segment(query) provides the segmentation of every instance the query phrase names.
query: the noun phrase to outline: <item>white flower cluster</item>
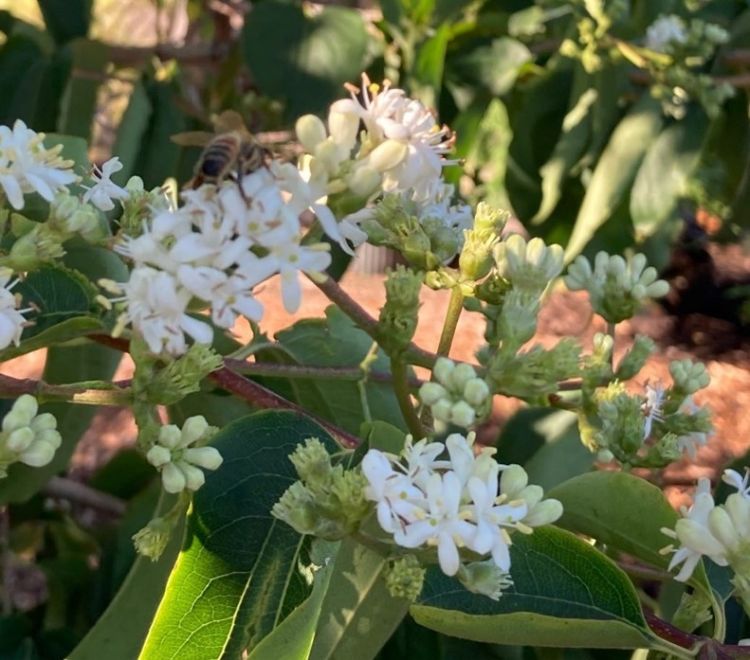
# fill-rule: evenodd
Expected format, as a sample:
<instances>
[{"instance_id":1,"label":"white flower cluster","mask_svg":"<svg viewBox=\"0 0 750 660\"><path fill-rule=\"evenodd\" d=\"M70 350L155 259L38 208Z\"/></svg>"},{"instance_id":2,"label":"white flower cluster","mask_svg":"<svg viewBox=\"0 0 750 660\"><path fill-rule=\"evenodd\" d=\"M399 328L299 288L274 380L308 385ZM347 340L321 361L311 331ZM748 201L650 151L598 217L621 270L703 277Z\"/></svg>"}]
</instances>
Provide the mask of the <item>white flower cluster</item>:
<instances>
[{"instance_id":1,"label":"white flower cluster","mask_svg":"<svg viewBox=\"0 0 750 660\"><path fill-rule=\"evenodd\" d=\"M689 579L701 558L705 556L721 566L729 566L735 571L735 587L750 587L750 515L750 471L743 477L734 470L725 470L722 480L739 491L729 496L724 504L716 505L710 490L709 479L700 479L690 508L682 507L682 518L677 522L675 529L663 528L663 533L681 544L677 549L672 545L665 547L661 553L675 552L669 565L669 571L682 563L681 569L675 579L683 582Z\"/></svg>"},{"instance_id":2,"label":"white flower cluster","mask_svg":"<svg viewBox=\"0 0 750 660\"><path fill-rule=\"evenodd\" d=\"M440 566L445 575L457 575L461 566L460 548L464 548L483 556L490 555L494 563L501 571L508 572L511 564L509 551L511 532L532 533L532 528L554 522L562 513L562 505L556 499L543 500L543 489L537 485L528 485L527 473L519 465L500 465L494 458L494 448L483 448L476 456L473 450L474 435L451 434L444 444L424 439L414 444L409 436L400 457L370 449L362 461L362 471L368 482L365 492L366 497L377 504L377 518L382 530L392 535L395 543L405 548L436 547ZM440 458L447 448L448 458Z\"/></svg>"},{"instance_id":3,"label":"white flower cluster","mask_svg":"<svg viewBox=\"0 0 750 660\"><path fill-rule=\"evenodd\" d=\"M29 309L18 309L18 297L11 292L18 280L11 280L12 270L5 268L0 268L0 350L12 344L19 345L24 326L26 322L23 314L32 311Z\"/></svg>"},{"instance_id":4,"label":"white flower cluster","mask_svg":"<svg viewBox=\"0 0 750 660\"><path fill-rule=\"evenodd\" d=\"M195 443L204 440L206 436L214 431L208 424L202 415L187 418L181 430L177 425L165 425L160 428L157 442L149 450L146 455L147 460L161 472L164 489L170 493L177 493L187 489L195 492L204 484L205 478L202 470L216 470L221 464L223 460L218 450L213 447L192 447Z\"/></svg>"},{"instance_id":5,"label":"white flower cluster","mask_svg":"<svg viewBox=\"0 0 750 660\"><path fill-rule=\"evenodd\" d=\"M15 462L20 462L33 467L40 467L49 464L63 441L57 429L57 421L51 413L38 414L38 402L31 394L24 394L15 401L11 409L3 418L0 436L0 476L4 476L7 466Z\"/></svg>"},{"instance_id":6,"label":"white flower cluster","mask_svg":"<svg viewBox=\"0 0 750 660\"><path fill-rule=\"evenodd\" d=\"M334 102L329 109L327 126L318 118L312 115L301 116L296 125L296 134L307 153L300 161L300 168L305 179L315 183L319 190L331 195L348 190L360 198L372 197L384 192L401 194L418 205L420 219L439 219L447 226L466 228L471 226L471 210L464 205L452 206L453 187L445 184L442 178L442 167L452 163L443 157L452 146L452 135L447 127L438 125L432 112L417 100L408 97L403 90L393 87L386 81L382 86L372 83L363 75L361 89L351 87L351 98ZM348 215L341 223L341 232L356 246L368 238L357 226L362 219L372 215L366 210Z\"/></svg>"},{"instance_id":7,"label":"white flower cluster","mask_svg":"<svg viewBox=\"0 0 750 660\"><path fill-rule=\"evenodd\" d=\"M667 47L673 43L682 44L688 40L688 32L685 23L679 16L673 15L662 15L653 22L647 29L645 43L648 48L655 51L663 52Z\"/></svg>"},{"instance_id":8,"label":"white flower cluster","mask_svg":"<svg viewBox=\"0 0 750 660\"><path fill-rule=\"evenodd\" d=\"M449 423L465 428L472 426L477 419L482 419L489 411L491 400L489 387L483 379L479 378L471 365L465 364L456 365L451 359L441 357L436 362L432 373L436 382L426 382L419 389L419 398L425 405L429 406L438 432L444 430Z\"/></svg>"},{"instance_id":9,"label":"white flower cluster","mask_svg":"<svg viewBox=\"0 0 750 660\"><path fill-rule=\"evenodd\" d=\"M35 192L49 202L53 200L56 192L77 180L77 176L72 171L73 162L61 158L62 144L49 149L45 148L43 142L45 135L29 129L21 119L15 121L12 129L7 126L0 126L0 189L14 209L19 210L24 207L24 194Z\"/></svg>"},{"instance_id":10,"label":"white flower cluster","mask_svg":"<svg viewBox=\"0 0 750 660\"><path fill-rule=\"evenodd\" d=\"M153 353L182 354L186 349L185 333L200 343L210 343L214 334L210 326L188 314L188 305L194 297L210 307L212 321L221 328L230 328L240 315L255 321L261 320L263 308L253 295L254 286L276 274L280 274L284 306L290 312L296 311L301 301L300 272L319 277L331 262L326 243L303 245L300 213L309 206L314 195L292 165L273 163L242 178L240 182L226 181L219 185L207 184L182 193L183 205L177 209L157 212L139 237L128 239L116 249L136 263L128 282L120 285L108 284L113 291L123 292L127 307L120 324L130 323L144 338Z\"/></svg>"}]
</instances>

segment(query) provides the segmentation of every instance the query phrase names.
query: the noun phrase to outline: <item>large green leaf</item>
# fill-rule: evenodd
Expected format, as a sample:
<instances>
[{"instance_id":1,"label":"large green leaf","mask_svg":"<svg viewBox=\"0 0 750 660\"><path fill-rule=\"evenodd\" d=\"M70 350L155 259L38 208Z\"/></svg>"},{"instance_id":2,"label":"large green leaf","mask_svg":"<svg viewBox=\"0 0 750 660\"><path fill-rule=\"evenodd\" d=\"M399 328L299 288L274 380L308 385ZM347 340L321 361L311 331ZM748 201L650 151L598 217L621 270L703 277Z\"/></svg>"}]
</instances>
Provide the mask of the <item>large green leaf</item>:
<instances>
[{"instance_id":1,"label":"large green leaf","mask_svg":"<svg viewBox=\"0 0 750 660\"><path fill-rule=\"evenodd\" d=\"M29 91L34 88L26 78L27 74L43 66L46 60L40 46L30 37L23 35L11 35L0 48L0 124L11 124L18 118L30 120L32 110L27 103ZM19 91L23 90L24 94L19 95Z\"/></svg>"},{"instance_id":2,"label":"large green leaf","mask_svg":"<svg viewBox=\"0 0 750 660\"><path fill-rule=\"evenodd\" d=\"M620 122L614 132L595 169L576 219L574 229L566 248L565 258L568 262L575 258L586 246L594 234L610 217L632 183L648 148L660 131L663 121L660 103L646 93L631 109L627 116Z\"/></svg>"},{"instance_id":3,"label":"large green leaf","mask_svg":"<svg viewBox=\"0 0 750 660\"><path fill-rule=\"evenodd\" d=\"M677 216L679 198L686 193L688 179L697 165L705 138L709 120L705 113L699 108L694 108L684 119L665 128L650 146L640 167L631 191L630 204L630 211L637 237L642 239L654 233L662 223Z\"/></svg>"},{"instance_id":4,"label":"large green leaf","mask_svg":"<svg viewBox=\"0 0 750 660\"><path fill-rule=\"evenodd\" d=\"M33 306L36 311L26 317L34 323L25 329L22 337L23 341L50 329L59 323L83 316L92 316L93 301L96 291L89 281L76 271L56 266L49 266L33 272L16 287L16 291L22 294L24 306Z\"/></svg>"},{"instance_id":5,"label":"large green leaf","mask_svg":"<svg viewBox=\"0 0 750 660\"><path fill-rule=\"evenodd\" d=\"M145 86L142 81L138 81L134 86L130 96L129 101L118 130L113 150L113 154L119 157L124 167L115 177L118 183L124 185L128 178L135 173L134 167L143 143L144 136L149 126L153 107Z\"/></svg>"},{"instance_id":6,"label":"large green leaf","mask_svg":"<svg viewBox=\"0 0 750 660\"><path fill-rule=\"evenodd\" d=\"M370 348L373 341L336 307L330 306L326 311L326 319L303 320L276 335L280 350L265 351L257 356L261 360L319 367L358 367ZM363 419L363 408L359 389L355 381L289 379L264 379L264 383L286 396L290 396L298 403L330 420L351 433L357 434ZM404 425L392 388L386 383L369 381L365 388L368 404L373 418L400 427ZM372 369L383 372L389 371L389 361L383 353L379 352L377 360L372 364Z\"/></svg>"},{"instance_id":7,"label":"large green leaf","mask_svg":"<svg viewBox=\"0 0 750 660\"><path fill-rule=\"evenodd\" d=\"M308 17L299 6L270 0L258 4L248 16L242 33L242 46L245 59L252 72L254 80L263 93L286 102L286 112L289 117L295 117L306 112L320 112L333 99L341 95L342 83L356 80L363 69L367 52L367 36L364 23L358 11L342 7L327 7L314 17Z\"/></svg>"},{"instance_id":8,"label":"large green leaf","mask_svg":"<svg viewBox=\"0 0 750 660\"><path fill-rule=\"evenodd\" d=\"M268 411L242 418L224 428L215 438L214 445L222 454L224 462L218 470L207 475L206 484L196 493L188 524L185 544L167 584L166 590L140 656L143 660L177 658L202 660L206 658L236 658L246 649L252 649L308 596L309 587L298 569L298 562L305 561L306 543L294 530L271 516L271 507L297 478L288 455L306 438L316 436L332 451L339 449L326 431L307 418L293 413Z\"/></svg>"},{"instance_id":9,"label":"large green leaf","mask_svg":"<svg viewBox=\"0 0 750 660\"><path fill-rule=\"evenodd\" d=\"M543 222L551 215L560 199L566 178L570 175L570 171L583 154L590 137L593 109L598 99L598 90L590 85L590 77L581 70L576 70L576 84L571 95L571 106L563 121L560 137L550 158L540 170L542 181L542 202L532 221L535 225Z\"/></svg>"},{"instance_id":10,"label":"large green leaf","mask_svg":"<svg viewBox=\"0 0 750 660\"><path fill-rule=\"evenodd\" d=\"M510 90L515 82L522 66L532 60L532 55L528 48L519 41L506 37L500 37L487 46L481 46L456 61L453 66L455 71L466 82L471 82L483 86L492 96L501 96Z\"/></svg>"},{"instance_id":11,"label":"large green leaf","mask_svg":"<svg viewBox=\"0 0 750 660\"><path fill-rule=\"evenodd\" d=\"M171 539L160 558L155 562L143 556L138 556L114 599L103 614L70 656L70 660L92 660L105 657L109 660L133 660L139 652L163 593L165 584L181 547L184 533L184 524L179 524L173 532ZM175 502L175 497L163 494L154 515L164 515Z\"/></svg>"},{"instance_id":12,"label":"large green leaf","mask_svg":"<svg viewBox=\"0 0 750 660\"><path fill-rule=\"evenodd\" d=\"M66 0L62 2L58 0L37 0L43 16L47 29L57 42L61 44L79 37L87 36L91 15L91 0Z\"/></svg>"},{"instance_id":13,"label":"large green leaf","mask_svg":"<svg viewBox=\"0 0 750 660\"><path fill-rule=\"evenodd\" d=\"M309 658L311 660L346 660L350 658L368 658L373 656L385 643L408 611L409 601L393 598L387 590L383 576L385 565L383 558L354 541L344 540L334 560L332 577L321 608L320 621Z\"/></svg>"},{"instance_id":14,"label":"large green leaf","mask_svg":"<svg viewBox=\"0 0 750 660\"><path fill-rule=\"evenodd\" d=\"M567 529L590 536L604 543L659 567L666 568L671 557L659 554L659 550L669 544L669 539L660 531L662 527L674 528L678 517L660 489L644 480L627 473L598 471L575 477L551 490L548 495L561 501L564 509L563 516L557 524Z\"/></svg>"},{"instance_id":15,"label":"large green leaf","mask_svg":"<svg viewBox=\"0 0 750 660\"><path fill-rule=\"evenodd\" d=\"M497 601L475 595L463 589L455 579L447 577L437 570L430 570L419 604L412 606L410 611L419 624L449 635L490 643L567 647L608 648L635 648L648 646L648 632L634 588L626 576L612 561L583 541L563 530L549 527L535 530L531 536L516 535L511 550L513 586Z\"/></svg>"},{"instance_id":16,"label":"large green leaf","mask_svg":"<svg viewBox=\"0 0 750 660\"><path fill-rule=\"evenodd\" d=\"M108 48L100 43L80 38L71 43L73 55L73 69L61 101L60 113L58 121L58 131L62 133L89 139L96 110L98 90L102 83L108 62Z\"/></svg>"},{"instance_id":17,"label":"large green leaf","mask_svg":"<svg viewBox=\"0 0 750 660\"><path fill-rule=\"evenodd\" d=\"M445 23L427 40L419 47L412 77L410 81L410 90L428 107L438 107L442 83L446 52L451 33L449 24Z\"/></svg>"}]
</instances>

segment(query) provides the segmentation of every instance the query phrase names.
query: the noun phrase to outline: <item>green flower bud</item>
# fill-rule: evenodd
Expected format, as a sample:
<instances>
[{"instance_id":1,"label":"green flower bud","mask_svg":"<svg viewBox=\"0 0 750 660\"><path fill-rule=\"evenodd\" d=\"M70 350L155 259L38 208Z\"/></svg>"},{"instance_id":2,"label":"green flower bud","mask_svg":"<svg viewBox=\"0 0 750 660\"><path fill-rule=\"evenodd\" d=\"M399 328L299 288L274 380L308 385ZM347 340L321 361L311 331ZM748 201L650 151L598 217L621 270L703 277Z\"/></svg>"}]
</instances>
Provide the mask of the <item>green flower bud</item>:
<instances>
[{"instance_id":1,"label":"green flower bud","mask_svg":"<svg viewBox=\"0 0 750 660\"><path fill-rule=\"evenodd\" d=\"M452 373L455 368L455 363L448 358L441 357L437 359L433 368L433 375L440 383L447 384L450 382L450 378Z\"/></svg>"},{"instance_id":2,"label":"green flower bud","mask_svg":"<svg viewBox=\"0 0 750 660\"><path fill-rule=\"evenodd\" d=\"M512 283L513 287L530 294L538 294L542 292L551 280L558 276L562 269L563 263L563 250L561 246L557 245L546 246L540 238L532 238L528 243L519 235L513 234L495 247L494 254L498 272Z\"/></svg>"},{"instance_id":3,"label":"green flower bud","mask_svg":"<svg viewBox=\"0 0 750 660\"><path fill-rule=\"evenodd\" d=\"M223 361L221 355L208 346L196 343L190 346L186 353L173 360L162 369L156 372L145 385L146 390L145 397L151 403L161 405L171 405L177 403L190 393L198 392L202 381L211 373L222 367Z\"/></svg>"},{"instance_id":4,"label":"green flower bud","mask_svg":"<svg viewBox=\"0 0 750 660\"><path fill-rule=\"evenodd\" d=\"M152 465L157 468L167 464L171 461L171 453L169 449L160 445L154 445L146 454L147 461Z\"/></svg>"},{"instance_id":5,"label":"green flower bud","mask_svg":"<svg viewBox=\"0 0 750 660\"><path fill-rule=\"evenodd\" d=\"M473 230L479 235L484 237L489 236L499 236L510 216L509 212L497 209L484 202L480 202L477 206L474 219Z\"/></svg>"},{"instance_id":6,"label":"green flower bud","mask_svg":"<svg viewBox=\"0 0 750 660\"><path fill-rule=\"evenodd\" d=\"M174 449L178 447L182 438L182 434L179 427L173 424L162 426L159 431L159 438L158 440L159 444L168 449Z\"/></svg>"},{"instance_id":7,"label":"green flower bud","mask_svg":"<svg viewBox=\"0 0 750 660\"><path fill-rule=\"evenodd\" d=\"M468 428L474 424L476 417L476 413L473 407L465 401L459 401L452 406L450 416L451 423L464 428Z\"/></svg>"},{"instance_id":8,"label":"green flower bud","mask_svg":"<svg viewBox=\"0 0 750 660\"><path fill-rule=\"evenodd\" d=\"M164 518L155 518L149 522L147 526L138 531L132 538L137 554L147 557L155 562L161 557L170 539L173 526L169 521Z\"/></svg>"},{"instance_id":9,"label":"green flower bud","mask_svg":"<svg viewBox=\"0 0 750 660\"><path fill-rule=\"evenodd\" d=\"M494 564L492 560L483 561L460 565L456 576L463 586L470 592L489 597L493 600L497 600L501 597L504 590L513 585L512 577Z\"/></svg>"},{"instance_id":10,"label":"green flower bud","mask_svg":"<svg viewBox=\"0 0 750 660\"><path fill-rule=\"evenodd\" d=\"M205 477L203 472L197 467L183 460L176 462L177 467L183 474L185 478L185 486L188 490L197 491L205 482Z\"/></svg>"},{"instance_id":11,"label":"green flower bud","mask_svg":"<svg viewBox=\"0 0 750 660\"><path fill-rule=\"evenodd\" d=\"M710 377L703 363L695 363L688 359L672 361L669 368L674 382L675 388L688 395L693 393L708 386L710 382Z\"/></svg>"},{"instance_id":12,"label":"green flower bud","mask_svg":"<svg viewBox=\"0 0 750 660\"><path fill-rule=\"evenodd\" d=\"M27 427L18 428L10 433L5 440L5 444L6 448L13 452L18 453L25 451L32 443L35 437L35 433L30 427L26 426Z\"/></svg>"},{"instance_id":13,"label":"green flower bud","mask_svg":"<svg viewBox=\"0 0 750 660\"><path fill-rule=\"evenodd\" d=\"M519 347L528 341L534 336L537 326L537 320L540 308L539 300L536 296L513 288L505 297L502 309L502 313L498 323L498 329L503 342Z\"/></svg>"},{"instance_id":14,"label":"green flower bud","mask_svg":"<svg viewBox=\"0 0 750 660\"><path fill-rule=\"evenodd\" d=\"M185 420L181 432L180 446L185 447L194 444L205 437L210 428L205 418L202 415L189 417Z\"/></svg>"},{"instance_id":15,"label":"green flower bud","mask_svg":"<svg viewBox=\"0 0 750 660\"><path fill-rule=\"evenodd\" d=\"M385 172L394 168L404 161L408 154L408 145L403 141L388 139L383 142L379 145L369 154L367 163L379 172Z\"/></svg>"},{"instance_id":16,"label":"green flower bud","mask_svg":"<svg viewBox=\"0 0 750 660\"><path fill-rule=\"evenodd\" d=\"M462 363L455 366L453 370L451 371L448 382L450 389L456 392L462 392L466 385L469 381L476 378L476 373L474 369L470 364Z\"/></svg>"},{"instance_id":17,"label":"green flower bud","mask_svg":"<svg viewBox=\"0 0 750 660\"><path fill-rule=\"evenodd\" d=\"M185 474L183 472L175 463L169 462L164 465L162 469L162 482L165 491L169 493L178 493L185 489L187 483Z\"/></svg>"},{"instance_id":18,"label":"green flower bud","mask_svg":"<svg viewBox=\"0 0 750 660\"><path fill-rule=\"evenodd\" d=\"M277 503L275 503L271 511L272 515L294 528L297 532L303 535L314 534L319 516L316 510L314 496L301 482L297 481L288 488Z\"/></svg>"},{"instance_id":19,"label":"green flower bud","mask_svg":"<svg viewBox=\"0 0 750 660\"><path fill-rule=\"evenodd\" d=\"M433 417L436 422L441 422L445 424L449 423L451 421L452 413L452 402L448 399L442 399L431 407L431 412Z\"/></svg>"},{"instance_id":20,"label":"green flower bud","mask_svg":"<svg viewBox=\"0 0 750 660\"><path fill-rule=\"evenodd\" d=\"M512 464L502 471L500 481L500 489L501 493L506 494L510 500L518 499L519 495L528 485L528 476L525 470L520 465Z\"/></svg>"},{"instance_id":21,"label":"green flower bud","mask_svg":"<svg viewBox=\"0 0 750 660\"><path fill-rule=\"evenodd\" d=\"M490 395L490 391L489 387L485 381L479 378L473 378L468 381L464 387L463 396L464 400L472 406L477 407L484 405Z\"/></svg>"},{"instance_id":22,"label":"green flower bud","mask_svg":"<svg viewBox=\"0 0 750 660\"><path fill-rule=\"evenodd\" d=\"M5 416L2 423L2 431L11 431L31 424L38 411L38 404L36 399L30 394L22 394L14 403L10 411Z\"/></svg>"},{"instance_id":23,"label":"green flower bud","mask_svg":"<svg viewBox=\"0 0 750 660\"><path fill-rule=\"evenodd\" d=\"M298 445L290 458L301 480L306 483L315 493L316 488L327 481L332 470L330 455L321 441L316 438L308 438L303 445Z\"/></svg>"},{"instance_id":24,"label":"green flower bud","mask_svg":"<svg viewBox=\"0 0 750 660\"><path fill-rule=\"evenodd\" d=\"M380 173L375 169L364 165L356 168L346 180L347 186L352 192L359 196L368 197L381 185L382 177Z\"/></svg>"},{"instance_id":25,"label":"green flower bud","mask_svg":"<svg viewBox=\"0 0 750 660\"><path fill-rule=\"evenodd\" d=\"M412 602L416 602L422 590L425 574L425 570L414 555L408 555L404 557L393 561L388 566L384 576L386 587L393 598L401 598Z\"/></svg>"},{"instance_id":26,"label":"green flower bud","mask_svg":"<svg viewBox=\"0 0 750 660\"><path fill-rule=\"evenodd\" d=\"M476 233L471 231L466 231L464 244L459 257L459 268L463 276L469 280L476 281L485 277L490 271L493 265L492 251L499 239L493 235L483 239L478 237Z\"/></svg>"},{"instance_id":27,"label":"green flower bud","mask_svg":"<svg viewBox=\"0 0 750 660\"><path fill-rule=\"evenodd\" d=\"M187 448L184 453L185 460L201 468L209 470L217 470L224 460L218 450L213 447L199 447L195 448Z\"/></svg>"},{"instance_id":28,"label":"green flower bud","mask_svg":"<svg viewBox=\"0 0 750 660\"><path fill-rule=\"evenodd\" d=\"M655 343L648 337L639 335L634 339L634 344L619 364L615 375L618 380L627 380L633 377L640 372L649 356L652 354L655 348Z\"/></svg>"},{"instance_id":29,"label":"green flower bud","mask_svg":"<svg viewBox=\"0 0 750 660\"><path fill-rule=\"evenodd\" d=\"M54 457L55 449L52 445L46 442L38 440L19 455L18 460L23 463L32 467L41 467L50 463Z\"/></svg>"},{"instance_id":30,"label":"green flower bud","mask_svg":"<svg viewBox=\"0 0 750 660\"><path fill-rule=\"evenodd\" d=\"M433 382L426 382L420 388L419 393L419 397L423 404L431 406L438 402L441 399L447 396L447 390L440 384Z\"/></svg>"},{"instance_id":31,"label":"green flower bud","mask_svg":"<svg viewBox=\"0 0 750 660\"><path fill-rule=\"evenodd\" d=\"M304 148L309 153L314 153L317 146L325 140L327 136L326 128L322 121L315 115L310 114L301 116L295 124L295 131L297 138Z\"/></svg>"}]
</instances>

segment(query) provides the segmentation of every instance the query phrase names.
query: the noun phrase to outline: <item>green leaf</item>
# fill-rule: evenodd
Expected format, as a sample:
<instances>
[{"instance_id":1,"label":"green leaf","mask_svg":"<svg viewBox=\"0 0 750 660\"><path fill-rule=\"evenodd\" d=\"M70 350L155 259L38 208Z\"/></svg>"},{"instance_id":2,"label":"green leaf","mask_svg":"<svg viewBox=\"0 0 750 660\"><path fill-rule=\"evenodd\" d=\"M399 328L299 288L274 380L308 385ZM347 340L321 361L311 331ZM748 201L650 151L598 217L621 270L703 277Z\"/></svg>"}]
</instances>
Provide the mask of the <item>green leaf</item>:
<instances>
[{"instance_id":1,"label":"green leaf","mask_svg":"<svg viewBox=\"0 0 750 660\"><path fill-rule=\"evenodd\" d=\"M551 527L536 529L531 536L515 535L511 551L513 585L496 601L469 593L454 578L449 578L436 569L431 569L418 605L411 606L410 612L419 624L449 635L485 642L513 645L601 648L640 648L648 645L648 629L643 617L635 590L625 574L607 557L570 533Z\"/></svg>"},{"instance_id":2,"label":"green leaf","mask_svg":"<svg viewBox=\"0 0 750 660\"><path fill-rule=\"evenodd\" d=\"M528 48L519 41L506 37L500 37L487 46L480 46L470 53L456 60L454 64L456 73L466 82L473 82L482 86L494 96L501 96L510 90L515 83L522 66L534 58Z\"/></svg>"},{"instance_id":3,"label":"green leaf","mask_svg":"<svg viewBox=\"0 0 750 660\"><path fill-rule=\"evenodd\" d=\"M573 260L586 246L594 234L609 218L633 181L647 150L660 131L663 121L660 104L646 93L631 109L627 116L618 124L594 171L576 220L572 234L566 248L565 256L566 262Z\"/></svg>"},{"instance_id":4,"label":"green leaf","mask_svg":"<svg viewBox=\"0 0 750 660\"><path fill-rule=\"evenodd\" d=\"M6 361L41 348L57 345L89 334L104 329L102 322L98 319L88 316L80 316L63 321L23 341L19 346L12 345L0 351L0 362Z\"/></svg>"},{"instance_id":5,"label":"green leaf","mask_svg":"<svg viewBox=\"0 0 750 660\"><path fill-rule=\"evenodd\" d=\"M572 531L590 536L606 544L661 568L666 568L671 557L659 554L659 550L669 544L669 539L660 531L662 527L674 528L678 516L660 489L644 480L627 473L597 471L573 478L550 491L547 495L562 501L564 511L563 516L556 524Z\"/></svg>"},{"instance_id":6,"label":"green leaf","mask_svg":"<svg viewBox=\"0 0 750 660\"><path fill-rule=\"evenodd\" d=\"M298 569L298 562L305 560L305 541L291 528L271 516L271 507L297 478L288 456L307 437L317 437L333 452L339 449L326 431L307 418L288 412L262 412L238 420L220 431L213 443L225 460L217 471L207 474L205 485L195 494L184 547L176 563L140 657L144 660L176 658L201 660L208 657L237 658L246 649L252 649L299 604L308 596L309 588Z\"/></svg>"},{"instance_id":7,"label":"green leaf","mask_svg":"<svg viewBox=\"0 0 750 660\"><path fill-rule=\"evenodd\" d=\"M446 52L451 35L450 24L444 23L436 32L419 47L413 73L411 77L409 87L414 95L420 99L427 107L438 107L442 83Z\"/></svg>"},{"instance_id":8,"label":"green leaf","mask_svg":"<svg viewBox=\"0 0 750 660\"><path fill-rule=\"evenodd\" d=\"M550 158L540 170L542 181L542 199L539 209L531 221L534 225L542 223L552 214L560 199L566 178L570 175L570 171L583 154L590 136L592 117L592 110L598 99L598 91L590 85L589 76L584 78L589 84L584 89L578 90L571 103L572 106L564 118L560 137ZM577 72L577 80L585 75Z\"/></svg>"},{"instance_id":9,"label":"green leaf","mask_svg":"<svg viewBox=\"0 0 750 660\"><path fill-rule=\"evenodd\" d=\"M328 103L341 95L343 83L357 80L364 67L368 41L364 23L358 11L342 7L327 7L314 17L308 17L299 6L270 0L257 5L245 22L242 35L242 46L245 59L252 72L253 78L263 94L285 101L287 117L296 117L307 112L322 112Z\"/></svg>"},{"instance_id":10,"label":"green leaf","mask_svg":"<svg viewBox=\"0 0 750 660\"><path fill-rule=\"evenodd\" d=\"M138 556L116 596L94 626L70 655L70 660L88 660L105 657L109 660L131 660L137 657L163 593L164 587L181 546L185 528L183 520L173 531L172 536L160 559L155 562L143 556ZM153 517L165 514L174 503L175 497L163 494Z\"/></svg>"},{"instance_id":11,"label":"green leaf","mask_svg":"<svg viewBox=\"0 0 750 660\"><path fill-rule=\"evenodd\" d=\"M35 336L65 321L83 316L91 316L93 301L96 291L87 279L74 270L57 266L48 266L31 273L14 289L22 294L23 306L32 306L38 311L26 317L35 324L24 330L22 341Z\"/></svg>"},{"instance_id":12,"label":"green leaf","mask_svg":"<svg viewBox=\"0 0 750 660\"><path fill-rule=\"evenodd\" d=\"M12 125L15 120L19 118L29 120L31 108L27 104L27 97L30 85L25 81L27 73L44 64L45 60L43 53L39 45L28 36L11 34L0 49L0 124ZM18 95L23 90L25 94Z\"/></svg>"},{"instance_id":13,"label":"green leaf","mask_svg":"<svg viewBox=\"0 0 750 660\"><path fill-rule=\"evenodd\" d=\"M58 44L62 44L78 37L85 37L88 32L91 15L91 0L37 0L43 16L47 29Z\"/></svg>"},{"instance_id":14,"label":"green leaf","mask_svg":"<svg viewBox=\"0 0 750 660\"><path fill-rule=\"evenodd\" d=\"M639 169L631 192L630 203L630 211L637 237L641 240L653 234L661 224L670 219L676 218L678 214L678 201L686 192L686 188L689 178L698 164L709 121L705 113L700 108L693 108L684 119L667 127L649 147L645 157Z\"/></svg>"},{"instance_id":15,"label":"green leaf","mask_svg":"<svg viewBox=\"0 0 750 660\"><path fill-rule=\"evenodd\" d=\"M124 167L118 174L123 178L118 179L118 183L124 185L128 178L135 173L134 168L150 122L150 117L153 111L151 100L142 81L138 81L134 86L129 101L118 130L113 150L113 154L119 157Z\"/></svg>"},{"instance_id":16,"label":"green leaf","mask_svg":"<svg viewBox=\"0 0 750 660\"><path fill-rule=\"evenodd\" d=\"M86 171L90 168L90 164L88 156L88 144L85 138L72 135L65 135L57 133L47 133L44 142L45 146L49 148L58 145L62 145L61 156L66 159L73 160L78 171Z\"/></svg>"},{"instance_id":17,"label":"green leaf","mask_svg":"<svg viewBox=\"0 0 750 660\"><path fill-rule=\"evenodd\" d=\"M328 564L315 573L312 594L298 607L277 627L258 644L248 656L248 660L278 660L278 658L309 658L323 601L330 583L330 579L332 572L332 565Z\"/></svg>"},{"instance_id":18,"label":"green leaf","mask_svg":"<svg viewBox=\"0 0 750 660\"><path fill-rule=\"evenodd\" d=\"M63 95L58 122L58 132L78 136L86 139L90 138L93 120L97 105L97 94L107 68L109 51L107 47L101 43L80 38L71 43L73 55L73 70Z\"/></svg>"},{"instance_id":19,"label":"green leaf","mask_svg":"<svg viewBox=\"0 0 750 660\"><path fill-rule=\"evenodd\" d=\"M281 350L263 351L257 359L309 366L326 367L358 367L373 343L368 335L356 327L346 315L333 305L326 309L326 319L303 320L275 335ZM269 378L262 381L277 391L280 384L282 395L291 396L297 403L317 413L348 431L357 435L363 419L363 409L360 393L356 382L352 381L290 379L286 380ZM399 427L404 426L395 396L387 383L368 381L365 390L372 417ZM373 371L389 372L389 361L381 351L372 366Z\"/></svg>"},{"instance_id":20,"label":"green leaf","mask_svg":"<svg viewBox=\"0 0 750 660\"><path fill-rule=\"evenodd\" d=\"M408 611L409 601L393 598L386 588L382 573L386 565L382 557L351 540L344 540L334 560L333 570L321 609L320 621L308 660L343 660L360 657L365 658L373 657L388 639Z\"/></svg>"}]
</instances>

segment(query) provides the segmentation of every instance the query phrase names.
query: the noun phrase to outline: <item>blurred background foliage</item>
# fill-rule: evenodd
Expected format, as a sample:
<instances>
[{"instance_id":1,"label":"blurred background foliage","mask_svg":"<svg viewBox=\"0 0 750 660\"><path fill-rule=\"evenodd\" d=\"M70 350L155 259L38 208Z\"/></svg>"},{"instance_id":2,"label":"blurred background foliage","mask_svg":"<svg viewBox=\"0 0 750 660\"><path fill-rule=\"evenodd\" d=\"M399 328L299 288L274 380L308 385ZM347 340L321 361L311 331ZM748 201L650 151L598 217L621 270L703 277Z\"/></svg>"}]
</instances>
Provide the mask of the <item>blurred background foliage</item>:
<instances>
[{"instance_id":1,"label":"blurred background foliage","mask_svg":"<svg viewBox=\"0 0 750 660\"><path fill-rule=\"evenodd\" d=\"M746 0L383 0L381 4L341 2L334 5L261 0L253 4L237 0L0 0L0 124L20 118L36 130L86 138L94 164L117 154L126 167L115 177L122 185L132 173L140 175L148 187L189 179L199 151L174 145L169 136L183 131L210 128L212 115L226 109L237 109L264 143L282 153L294 154L293 121L304 112L321 113L366 71L374 82L386 78L437 109L440 119L457 131L456 156L463 164L445 173L469 201L485 200L512 211L529 233L566 246L569 260L580 252L644 250L658 266L666 267L676 248L704 241L744 242L750 228L750 133L747 90L750 86L750 8ZM18 562L12 587L4 589L0 627L0 658L99 658L106 632L76 648L118 592L135 558L130 537L149 520L159 498L152 472L137 453L126 450L92 476L90 486L129 503L125 512L112 509L84 522L63 507L47 507L37 487L22 496L0 491L0 505L11 502L12 534L4 534ZM528 410L507 425L500 440L502 461L524 463L532 479L548 488L590 468L590 454L581 451L575 431L546 411ZM522 649L460 642L405 622L382 651L379 658L618 658L630 653ZM701 51L666 59L644 47L647 30L659 16L671 14L724 28L729 40ZM107 660L132 659L145 623L137 617L107 629L127 633L132 647L108 640ZM147 624L170 566L154 566L153 593L126 594ZM662 607L679 599L679 593L664 593Z\"/></svg>"}]
</instances>

